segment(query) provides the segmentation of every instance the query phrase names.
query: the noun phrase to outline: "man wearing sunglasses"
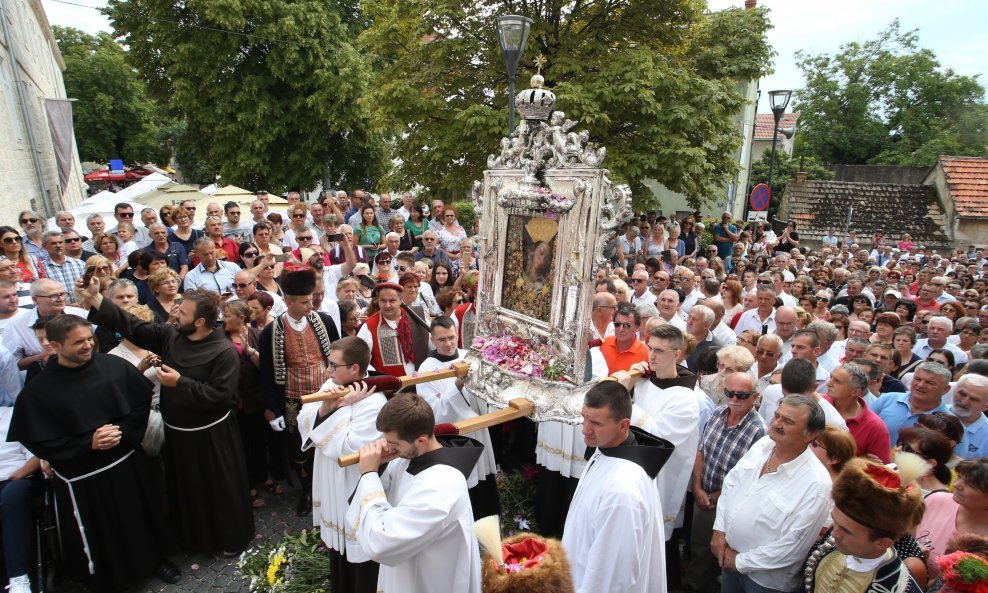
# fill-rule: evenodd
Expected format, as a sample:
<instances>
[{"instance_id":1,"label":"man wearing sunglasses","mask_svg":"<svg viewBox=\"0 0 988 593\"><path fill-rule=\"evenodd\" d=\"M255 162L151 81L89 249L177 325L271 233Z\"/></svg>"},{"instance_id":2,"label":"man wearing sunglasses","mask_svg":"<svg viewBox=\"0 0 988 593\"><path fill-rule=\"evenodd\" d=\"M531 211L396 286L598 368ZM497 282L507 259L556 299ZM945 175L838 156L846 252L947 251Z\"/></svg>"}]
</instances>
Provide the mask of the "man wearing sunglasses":
<instances>
[{"instance_id":1,"label":"man wearing sunglasses","mask_svg":"<svg viewBox=\"0 0 988 593\"><path fill-rule=\"evenodd\" d=\"M691 560L685 577L690 591L707 592L713 590L720 571L718 560L713 554L710 547L717 504L725 478L729 472L752 446L767 433L767 426L754 408L759 394L754 377L748 373L737 372L729 375L725 381L724 404L716 409L707 423L702 434L692 472L692 492L695 498L691 534Z\"/></svg>"},{"instance_id":2,"label":"man wearing sunglasses","mask_svg":"<svg viewBox=\"0 0 988 593\"><path fill-rule=\"evenodd\" d=\"M223 236L239 243L250 240L252 233L252 225L242 220L242 213L241 206L237 203L233 201L229 201L224 206L224 212L226 219L223 223Z\"/></svg>"},{"instance_id":3,"label":"man wearing sunglasses","mask_svg":"<svg viewBox=\"0 0 988 593\"><path fill-rule=\"evenodd\" d=\"M634 305L630 303L623 302L618 304L613 319L613 335L604 338L599 347L591 348L590 353L592 364L592 377L601 378L622 370L628 371L634 364L643 362L648 360L647 349L642 341L638 339L638 330L641 320Z\"/></svg>"},{"instance_id":4,"label":"man wearing sunglasses","mask_svg":"<svg viewBox=\"0 0 988 593\"><path fill-rule=\"evenodd\" d=\"M134 210L132 206L124 202L119 202L114 207L114 217L117 221L118 225L125 222L134 225L134 233L133 240L142 248L151 242L151 238L148 230L146 227L136 223Z\"/></svg>"},{"instance_id":5,"label":"man wearing sunglasses","mask_svg":"<svg viewBox=\"0 0 988 593\"><path fill-rule=\"evenodd\" d=\"M28 254L43 262L48 259L48 254L44 247L42 236L46 226L45 220L38 213L29 210L25 210L19 213L19 222L21 227L24 232L24 238L23 245Z\"/></svg>"},{"instance_id":6,"label":"man wearing sunglasses","mask_svg":"<svg viewBox=\"0 0 988 593\"><path fill-rule=\"evenodd\" d=\"M634 271L630 280L633 291L631 298L631 303L636 306L643 304L653 304L656 300L656 295L649 291L649 275L647 271L639 269Z\"/></svg>"}]
</instances>

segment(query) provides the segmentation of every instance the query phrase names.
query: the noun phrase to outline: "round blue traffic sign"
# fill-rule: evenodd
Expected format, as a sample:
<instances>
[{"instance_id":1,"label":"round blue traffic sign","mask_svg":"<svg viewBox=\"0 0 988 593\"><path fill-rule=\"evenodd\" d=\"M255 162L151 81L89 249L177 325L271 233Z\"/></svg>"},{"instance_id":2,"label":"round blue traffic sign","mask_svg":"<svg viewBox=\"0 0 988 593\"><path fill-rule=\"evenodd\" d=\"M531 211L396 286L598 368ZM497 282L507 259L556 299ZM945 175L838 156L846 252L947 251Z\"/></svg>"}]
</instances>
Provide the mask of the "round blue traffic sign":
<instances>
[{"instance_id":1,"label":"round blue traffic sign","mask_svg":"<svg viewBox=\"0 0 988 593\"><path fill-rule=\"evenodd\" d=\"M750 197L750 209L756 211L762 211L767 210L770 202L771 194L769 186L765 184L757 184L752 190Z\"/></svg>"}]
</instances>

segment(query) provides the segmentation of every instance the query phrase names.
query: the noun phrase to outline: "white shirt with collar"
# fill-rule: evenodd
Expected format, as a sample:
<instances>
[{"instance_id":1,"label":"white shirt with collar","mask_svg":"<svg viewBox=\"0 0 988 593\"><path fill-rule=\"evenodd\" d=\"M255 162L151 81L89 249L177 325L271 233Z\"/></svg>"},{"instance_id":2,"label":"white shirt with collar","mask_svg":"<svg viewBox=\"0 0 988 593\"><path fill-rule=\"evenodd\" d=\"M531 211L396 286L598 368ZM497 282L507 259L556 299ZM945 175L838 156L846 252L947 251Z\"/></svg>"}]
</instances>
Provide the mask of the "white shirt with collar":
<instances>
[{"instance_id":1,"label":"white shirt with collar","mask_svg":"<svg viewBox=\"0 0 988 593\"><path fill-rule=\"evenodd\" d=\"M762 335L768 333L775 333L775 309L773 308L768 318L762 321L759 315L757 307L742 313L734 330L736 336L741 336L745 330L753 330Z\"/></svg>"},{"instance_id":2,"label":"white shirt with collar","mask_svg":"<svg viewBox=\"0 0 988 593\"><path fill-rule=\"evenodd\" d=\"M631 297L631 303L637 307L642 304L655 304L657 297L651 291L646 289L640 297L632 292Z\"/></svg>"},{"instance_id":3,"label":"white shirt with collar","mask_svg":"<svg viewBox=\"0 0 988 593\"><path fill-rule=\"evenodd\" d=\"M0 407L0 481L7 481L12 473L19 469L34 456L24 446L17 442L7 442L7 436L13 412L13 406L7 407Z\"/></svg>"},{"instance_id":4,"label":"white shirt with collar","mask_svg":"<svg viewBox=\"0 0 988 593\"><path fill-rule=\"evenodd\" d=\"M968 363L968 356L960 348L953 344L948 340L943 347L951 352L954 356L955 368ZM918 339L913 349L913 353L925 360L934 349L929 343L929 338Z\"/></svg>"},{"instance_id":5,"label":"white shirt with collar","mask_svg":"<svg viewBox=\"0 0 988 593\"><path fill-rule=\"evenodd\" d=\"M808 446L796 459L778 466L777 471L761 475L762 470L775 450L775 444L769 435L757 441L726 476L718 503L713 529L725 533L728 545L739 552L735 561L737 570L763 587L781 591L793 591L798 588L804 562L830 512L831 477Z\"/></svg>"},{"instance_id":6,"label":"white shirt with collar","mask_svg":"<svg viewBox=\"0 0 988 593\"><path fill-rule=\"evenodd\" d=\"M232 285L236 276L242 270L237 264L221 260L216 260L217 267L215 272L206 270L202 263L188 272L184 280L184 289L189 290L200 288L219 294L232 292Z\"/></svg>"},{"instance_id":7,"label":"white shirt with collar","mask_svg":"<svg viewBox=\"0 0 988 593\"><path fill-rule=\"evenodd\" d=\"M690 311L697 301L705 296L695 287L688 295L686 295L680 307L680 309L684 314L689 315Z\"/></svg>"},{"instance_id":8,"label":"white shirt with collar","mask_svg":"<svg viewBox=\"0 0 988 593\"><path fill-rule=\"evenodd\" d=\"M711 331L718 346L724 346L735 345L737 341L737 337L734 332L722 319Z\"/></svg>"},{"instance_id":9,"label":"white shirt with collar","mask_svg":"<svg viewBox=\"0 0 988 593\"><path fill-rule=\"evenodd\" d=\"M761 403L758 410L759 416L760 414L768 427L774 418L775 412L784 396L782 388L780 384L768 385L761 394ZM848 430L844 419L832 404L822 397L816 400L824 412L826 424L834 426L843 430Z\"/></svg>"}]
</instances>

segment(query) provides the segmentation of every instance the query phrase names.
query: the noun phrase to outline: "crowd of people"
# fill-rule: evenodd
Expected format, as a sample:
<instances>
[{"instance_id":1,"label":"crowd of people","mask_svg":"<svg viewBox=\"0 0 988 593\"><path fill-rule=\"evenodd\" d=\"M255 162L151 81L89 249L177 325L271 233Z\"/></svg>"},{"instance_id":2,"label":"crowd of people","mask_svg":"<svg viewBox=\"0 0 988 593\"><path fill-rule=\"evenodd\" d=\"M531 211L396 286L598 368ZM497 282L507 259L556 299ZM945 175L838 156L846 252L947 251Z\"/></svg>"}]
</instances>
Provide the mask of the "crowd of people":
<instances>
[{"instance_id":1,"label":"crowd of people","mask_svg":"<svg viewBox=\"0 0 988 593\"><path fill-rule=\"evenodd\" d=\"M0 226L0 430L6 435L0 475L4 554L12 592L29 592L30 509L45 474L52 478L69 574L100 591L120 591L151 575L175 583L182 574L167 558L175 550L212 552L233 559L254 538L253 513L292 482L300 484L296 512L311 516L330 552L332 591L480 591L481 570L472 520L500 511L494 477L501 453L486 430L459 437L433 429L489 411L456 377L417 386L417 393L385 398L377 378L443 370L466 356L479 270L473 229L462 228L452 205L355 191L324 195L312 205L290 192L286 209L276 212L261 191L244 216L238 203L210 203L199 227L194 202L137 212L126 202L114 207L115 231L94 214L78 230L72 214L59 211L50 230L38 213L23 211L16 226ZM535 512L543 535L562 537L576 591L936 591L943 585L937 558L959 549L984 556L988 543L988 261L980 248L938 254L904 237L893 245L879 230L864 245L852 234L809 247L790 221L778 234L761 222L742 229L727 214L707 225L696 214L672 221L651 212L630 219L604 251L610 263L596 272L587 327L587 379L617 378L594 385L584 400L581 425L547 422L532 428L538 470ZM341 468L338 458L359 452L359 464Z\"/></svg>"}]
</instances>

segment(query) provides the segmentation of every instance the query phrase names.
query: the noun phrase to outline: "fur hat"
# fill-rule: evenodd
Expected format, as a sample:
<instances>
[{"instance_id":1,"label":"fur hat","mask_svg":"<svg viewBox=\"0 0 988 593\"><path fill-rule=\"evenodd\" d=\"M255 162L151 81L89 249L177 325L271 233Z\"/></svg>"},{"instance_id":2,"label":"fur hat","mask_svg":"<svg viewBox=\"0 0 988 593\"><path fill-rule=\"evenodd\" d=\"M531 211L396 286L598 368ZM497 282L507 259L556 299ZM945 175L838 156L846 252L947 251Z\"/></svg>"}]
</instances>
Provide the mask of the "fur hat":
<instances>
[{"instance_id":1,"label":"fur hat","mask_svg":"<svg viewBox=\"0 0 988 593\"><path fill-rule=\"evenodd\" d=\"M848 461L834 482L831 493L836 507L855 521L872 529L899 537L915 528L922 518L925 509L921 490L915 480L929 471L930 465L917 455L909 453L898 453L894 458L899 471L858 458Z\"/></svg>"},{"instance_id":2,"label":"fur hat","mask_svg":"<svg viewBox=\"0 0 988 593\"><path fill-rule=\"evenodd\" d=\"M309 269L305 269L297 271L284 273L281 282L281 286L283 293L287 296L307 296L314 292L316 284L316 276L313 270Z\"/></svg>"},{"instance_id":3,"label":"fur hat","mask_svg":"<svg viewBox=\"0 0 988 593\"><path fill-rule=\"evenodd\" d=\"M482 558L482 592L487 593L574 593L574 588L569 564L560 541L530 533L520 533L502 540L504 544L513 544L531 537L547 545L548 550L539 565L524 569L516 573L498 572L491 557L485 554Z\"/></svg>"}]
</instances>

